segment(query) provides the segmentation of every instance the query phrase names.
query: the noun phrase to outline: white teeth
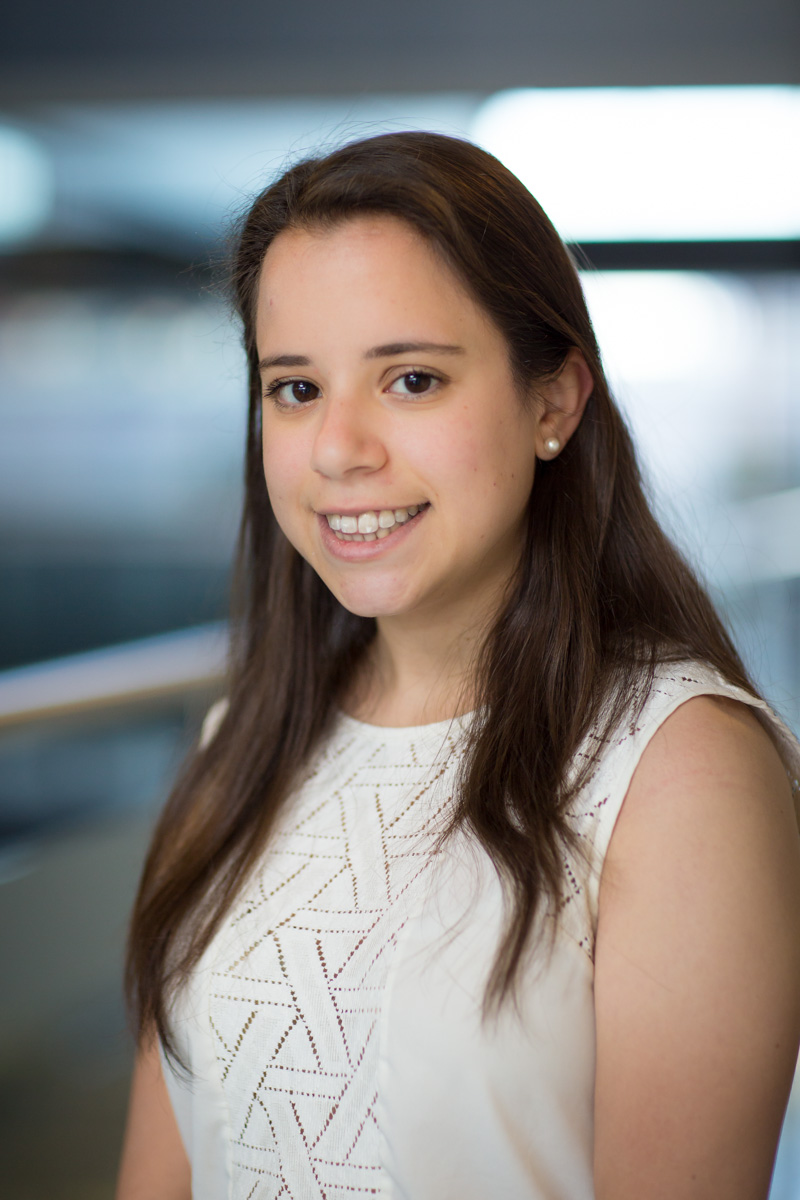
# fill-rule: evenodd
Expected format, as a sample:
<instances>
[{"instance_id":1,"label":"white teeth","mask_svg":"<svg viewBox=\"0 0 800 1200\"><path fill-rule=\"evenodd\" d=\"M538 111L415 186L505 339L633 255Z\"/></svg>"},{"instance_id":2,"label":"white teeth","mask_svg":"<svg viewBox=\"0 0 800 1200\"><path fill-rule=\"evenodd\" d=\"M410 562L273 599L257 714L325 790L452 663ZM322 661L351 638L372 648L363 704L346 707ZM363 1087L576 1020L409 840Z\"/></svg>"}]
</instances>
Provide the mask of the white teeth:
<instances>
[{"instance_id":1,"label":"white teeth","mask_svg":"<svg viewBox=\"0 0 800 1200\"><path fill-rule=\"evenodd\" d=\"M337 533L341 540L371 541L385 538L392 529L407 522L428 505L410 505L406 508L384 509L378 512L371 510L362 513L358 517L338 514L327 514L326 518L331 529Z\"/></svg>"},{"instance_id":2,"label":"white teeth","mask_svg":"<svg viewBox=\"0 0 800 1200\"><path fill-rule=\"evenodd\" d=\"M377 530L379 526L379 522L378 517L374 511L369 511L358 516L358 531L363 534L374 534Z\"/></svg>"}]
</instances>

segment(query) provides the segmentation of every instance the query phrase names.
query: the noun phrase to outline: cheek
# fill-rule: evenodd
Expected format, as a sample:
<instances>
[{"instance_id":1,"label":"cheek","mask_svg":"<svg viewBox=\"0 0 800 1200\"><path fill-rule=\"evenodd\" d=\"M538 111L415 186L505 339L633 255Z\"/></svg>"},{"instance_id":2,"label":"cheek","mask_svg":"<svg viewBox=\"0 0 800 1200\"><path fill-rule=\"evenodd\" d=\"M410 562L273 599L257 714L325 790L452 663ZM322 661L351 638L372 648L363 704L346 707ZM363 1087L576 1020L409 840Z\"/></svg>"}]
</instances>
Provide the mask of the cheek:
<instances>
[{"instance_id":1,"label":"cheek","mask_svg":"<svg viewBox=\"0 0 800 1200\"><path fill-rule=\"evenodd\" d=\"M296 493L301 479L300 466L300 457L283 439L273 439L269 440L265 438L262 444L262 460L265 480L269 497L274 508L289 504Z\"/></svg>"},{"instance_id":2,"label":"cheek","mask_svg":"<svg viewBox=\"0 0 800 1200\"><path fill-rule=\"evenodd\" d=\"M482 509L489 537L510 527L515 527L521 515L527 507L534 481L535 465L535 450L528 430L510 422L505 429L499 426L481 430L479 434L461 447L460 464L463 489L468 493L471 509Z\"/></svg>"},{"instance_id":3,"label":"cheek","mask_svg":"<svg viewBox=\"0 0 800 1200\"><path fill-rule=\"evenodd\" d=\"M280 529L288 540L299 552L303 553L303 534L302 523L299 519L299 509L297 498L298 489L291 463L284 454L262 448L262 459L267 493L272 511Z\"/></svg>"},{"instance_id":4,"label":"cheek","mask_svg":"<svg viewBox=\"0 0 800 1200\"><path fill-rule=\"evenodd\" d=\"M479 496L484 500L491 500L500 492L529 492L532 479L533 452L528 453L525 444L525 435L516 430L505 429L500 425L485 426L477 423L465 422L429 444L426 459L432 470L432 477L437 478L450 492L464 491L476 502Z\"/></svg>"},{"instance_id":5,"label":"cheek","mask_svg":"<svg viewBox=\"0 0 800 1200\"><path fill-rule=\"evenodd\" d=\"M490 470L491 448L482 429L465 415L456 422L449 420L438 425L431 424L424 432L425 436L415 438L402 447L403 455L413 463L440 489L447 493L460 488L469 489L474 487L480 475Z\"/></svg>"}]
</instances>

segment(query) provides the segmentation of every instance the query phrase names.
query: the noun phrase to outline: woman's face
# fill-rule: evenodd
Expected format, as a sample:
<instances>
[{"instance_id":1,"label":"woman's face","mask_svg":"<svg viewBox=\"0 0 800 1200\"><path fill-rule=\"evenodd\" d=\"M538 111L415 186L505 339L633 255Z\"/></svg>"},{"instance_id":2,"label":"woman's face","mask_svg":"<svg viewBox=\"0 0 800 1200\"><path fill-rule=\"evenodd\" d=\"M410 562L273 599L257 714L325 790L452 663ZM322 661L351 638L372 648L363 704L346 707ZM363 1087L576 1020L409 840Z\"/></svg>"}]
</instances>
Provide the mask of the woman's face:
<instances>
[{"instance_id":1,"label":"woman's face","mask_svg":"<svg viewBox=\"0 0 800 1200\"><path fill-rule=\"evenodd\" d=\"M271 505L285 535L347 609L364 617L446 619L495 603L520 553L525 509L533 482L537 447L543 439L537 405L523 405L513 382L504 338L423 239L409 225L390 217L366 215L320 231L289 230L276 237L262 267L257 306L257 339L263 385L263 463Z\"/></svg>"}]
</instances>

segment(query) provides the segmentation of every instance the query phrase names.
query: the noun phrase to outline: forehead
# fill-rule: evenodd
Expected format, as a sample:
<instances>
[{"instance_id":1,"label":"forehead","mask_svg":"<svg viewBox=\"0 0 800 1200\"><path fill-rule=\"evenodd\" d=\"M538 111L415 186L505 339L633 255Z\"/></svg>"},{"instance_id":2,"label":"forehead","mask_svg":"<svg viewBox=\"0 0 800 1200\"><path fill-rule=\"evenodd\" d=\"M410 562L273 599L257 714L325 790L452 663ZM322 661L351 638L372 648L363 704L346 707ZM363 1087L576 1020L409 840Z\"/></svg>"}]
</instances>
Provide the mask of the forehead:
<instances>
[{"instance_id":1,"label":"forehead","mask_svg":"<svg viewBox=\"0 0 800 1200\"><path fill-rule=\"evenodd\" d=\"M369 256L386 260L395 255L401 260L409 255L437 270L448 269L425 238L409 223L393 216L381 214L362 214L323 224L287 228L276 236L267 251L261 267L261 283L274 278L286 267L298 270L323 268L328 262L335 263L354 255Z\"/></svg>"},{"instance_id":2,"label":"forehead","mask_svg":"<svg viewBox=\"0 0 800 1200\"><path fill-rule=\"evenodd\" d=\"M301 321L306 326L357 320L368 326L379 320L448 325L485 325L488 319L440 253L409 224L391 216L367 215L347 219L330 227L287 229L277 236L264 257L259 278L256 319L259 338L277 332L285 323Z\"/></svg>"}]
</instances>

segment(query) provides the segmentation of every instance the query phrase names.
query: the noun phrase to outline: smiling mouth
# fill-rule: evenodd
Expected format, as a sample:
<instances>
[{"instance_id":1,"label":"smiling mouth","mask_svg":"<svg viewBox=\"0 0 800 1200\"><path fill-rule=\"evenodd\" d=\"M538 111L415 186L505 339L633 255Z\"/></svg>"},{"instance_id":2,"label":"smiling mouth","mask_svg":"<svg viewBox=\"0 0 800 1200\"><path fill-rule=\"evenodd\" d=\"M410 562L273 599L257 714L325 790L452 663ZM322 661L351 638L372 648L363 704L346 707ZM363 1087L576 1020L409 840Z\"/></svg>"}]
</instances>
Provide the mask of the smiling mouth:
<instances>
[{"instance_id":1,"label":"smiling mouth","mask_svg":"<svg viewBox=\"0 0 800 1200\"><path fill-rule=\"evenodd\" d=\"M382 540L401 526L406 524L430 507L429 501L420 505L413 505L394 509L368 510L356 516L351 515L327 514L326 518L329 526L340 541L369 541Z\"/></svg>"}]
</instances>

